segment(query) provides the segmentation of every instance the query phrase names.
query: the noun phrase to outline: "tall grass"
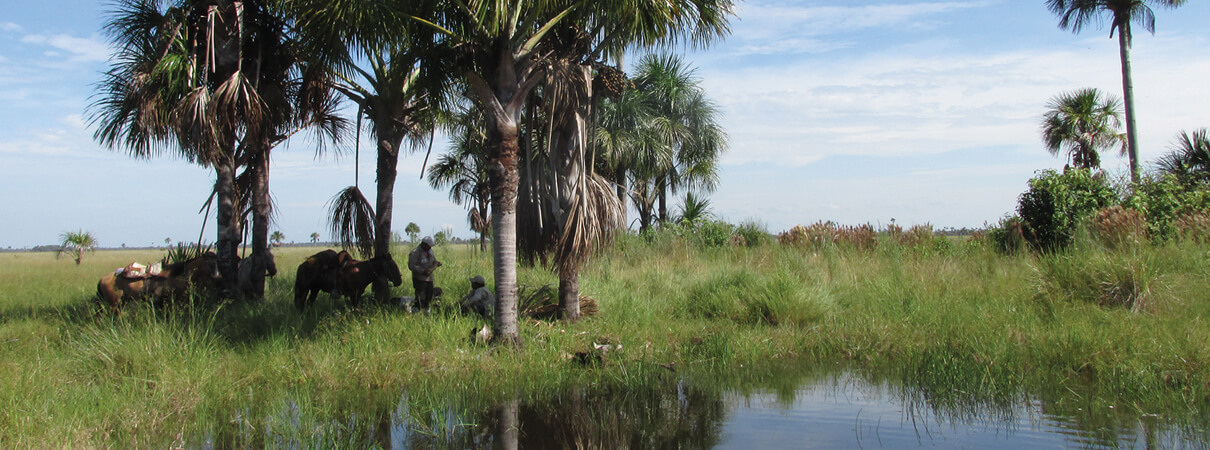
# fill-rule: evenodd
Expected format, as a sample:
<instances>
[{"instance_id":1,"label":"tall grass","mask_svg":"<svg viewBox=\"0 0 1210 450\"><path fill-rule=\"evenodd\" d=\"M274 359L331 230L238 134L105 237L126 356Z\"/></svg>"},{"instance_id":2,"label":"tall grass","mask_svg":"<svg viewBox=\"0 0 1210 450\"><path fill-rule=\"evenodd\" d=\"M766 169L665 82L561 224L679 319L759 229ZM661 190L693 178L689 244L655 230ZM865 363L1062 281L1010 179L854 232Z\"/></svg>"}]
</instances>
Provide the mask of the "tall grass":
<instances>
[{"instance_id":1,"label":"tall grass","mask_svg":"<svg viewBox=\"0 0 1210 450\"><path fill-rule=\"evenodd\" d=\"M655 386L671 376L726 380L760 365L841 363L873 372L893 374L941 402L1004 401L1027 392L1062 391L1064 399L1119 398L1141 412L1205 410L1210 400L1210 297L1210 248L1196 244L1108 247L1089 242L1062 254L1004 256L980 243L941 239L904 245L894 236L880 236L876 245L785 246L768 244L707 248L665 233L625 237L581 273L581 292L597 300L601 314L573 324L526 319L521 328L525 345L518 351L474 344L469 333L486 322L457 314L457 299L469 290L468 277L491 274L491 255L466 247L438 247L437 283L447 294L431 316L410 314L394 305L369 305L357 310L323 294L310 311L298 312L292 304L293 267L318 248L277 249L280 275L268 282L265 301L204 306L177 305L162 312L138 305L119 317L96 315L90 300L98 277L133 260L151 261L162 253L101 251L78 266L46 254L0 254L0 444L5 447L137 447L198 444L198 439L250 446L362 446L338 430L384 421L366 411L393 411L405 397L411 432L434 436L449 428L442 412L453 406L548 396L581 385ZM522 268L519 283L534 289L558 281L547 269ZM621 345L620 350L597 356L593 344ZM394 295L412 295L406 282Z\"/></svg>"}]
</instances>

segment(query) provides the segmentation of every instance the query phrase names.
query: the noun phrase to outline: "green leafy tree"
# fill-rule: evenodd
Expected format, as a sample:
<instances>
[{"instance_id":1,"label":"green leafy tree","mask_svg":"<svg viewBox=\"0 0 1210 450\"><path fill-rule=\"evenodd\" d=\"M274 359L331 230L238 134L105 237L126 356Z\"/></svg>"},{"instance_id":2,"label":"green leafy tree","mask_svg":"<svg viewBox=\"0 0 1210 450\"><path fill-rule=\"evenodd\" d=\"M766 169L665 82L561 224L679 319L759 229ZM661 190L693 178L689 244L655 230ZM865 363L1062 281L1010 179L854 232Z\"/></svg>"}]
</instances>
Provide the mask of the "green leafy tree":
<instances>
[{"instance_id":1,"label":"green leafy tree","mask_svg":"<svg viewBox=\"0 0 1210 450\"><path fill-rule=\"evenodd\" d=\"M1094 88L1086 88L1057 96L1051 99L1042 122L1042 136L1048 150L1052 155L1067 154L1073 167L1081 169L1100 169L1100 151L1116 147L1125 150L1123 137L1118 130L1121 124L1120 104L1116 98L1105 94Z\"/></svg>"},{"instance_id":2,"label":"green leafy tree","mask_svg":"<svg viewBox=\"0 0 1210 450\"><path fill-rule=\"evenodd\" d=\"M1180 7L1186 0L1046 0L1047 8L1059 17L1059 28L1078 33L1090 25L1101 25L1108 17L1110 25L1110 36L1118 35L1125 108L1127 146L1132 182L1137 183L1140 178L1133 87L1130 52L1132 40L1132 23L1142 26L1147 32L1155 33L1155 17L1152 5L1170 8Z\"/></svg>"},{"instance_id":3,"label":"green leafy tree","mask_svg":"<svg viewBox=\"0 0 1210 450\"><path fill-rule=\"evenodd\" d=\"M1029 190L1020 196L1017 209L1018 215L1028 227L1025 237L1036 251L1053 251L1063 249L1071 243L1079 223L1099 209L1114 204L1117 200L1117 194L1102 176L1094 176L1088 169L1072 169L1061 173L1051 170L1044 171L1029 181Z\"/></svg>"},{"instance_id":4,"label":"green leafy tree","mask_svg":"<svg viewBox=\"0 0 1210 450\"><path fill-rule=\"evenodd\" d=\"M97 245L97 240L91 232L87 232L81 229L73 232L64 232L61 236L62 241L60 247L56 252L56 258L58 258L64 253L70 253L74 259L76 265L80 265L82 258L83 252L94 252Z\"/></svg>"},{"instance_id":5,"label":"green leafy tree","mask_svg":"<svg viewBox=\"0 0 1210 450\"><path fill-rule=\"evenodd\" d=\"M311 233L310 238L312 243L318 243L321 237L319 233L318 232L315 232Z\"/></svg>"}]
</instances>

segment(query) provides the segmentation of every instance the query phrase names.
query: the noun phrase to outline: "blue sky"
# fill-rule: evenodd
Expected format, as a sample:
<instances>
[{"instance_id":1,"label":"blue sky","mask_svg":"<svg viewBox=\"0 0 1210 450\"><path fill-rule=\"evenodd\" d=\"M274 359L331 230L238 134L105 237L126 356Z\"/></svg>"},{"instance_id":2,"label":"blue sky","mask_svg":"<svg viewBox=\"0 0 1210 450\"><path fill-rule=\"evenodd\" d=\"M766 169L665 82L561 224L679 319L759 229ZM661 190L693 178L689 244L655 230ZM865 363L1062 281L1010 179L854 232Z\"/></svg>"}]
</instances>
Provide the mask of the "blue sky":
<instances>
[{"instance_id":1,"label":"blue sky","mask_svg":"<svg viewBox=\"0 0 1210 450\"><path fill-rule=\"evenodd\" d=\"M687 54L710 97L720 105L731 146L722 163L720 188L709 196L715 213L728 221L759 220L774 232L824 219L846 224L929 223L937 227L978 227L1011 212L1028 179L1038 170L1063 167L1063 160L1049 156L1042 146L1037 125L1049 98L1066 91L1090 86L1121 96L1117 43L1105 29L1090 28L1078 35L1058 29L1042 0L882 1L741 1L732 35L720 45ZM214 181L209 170L176 159L134 160L96 145L84 116L95 83L107 66L109 50L102 31L106 2L74 1L9 2L0 18L0 211L0 248L55 244L61 233L82 228L94 232L103 247L138 246L197 240L203 218L199 211ZM1165 152L1180 131L1210 127L1210 30L1205 26L1210 4L1191 2L1177 10L1157 10L1157 34L1136 31L1133 53L1141 158L1145 164ZM276 227L291 241L305 241L316 231L326 238L325 203L354 179L352 156L318 156L305 143L295 143L274 155L271 184L278 208ZM450 227L459 236L470 237L464 210L419 180L423 151L401 160L394 221L399 229L413 220L428 234ZM372 196L373 160L361 157L362 190ZM1102 165L1113 174L1124 172L1125 159L1107 154ZM202 239L213 242L213 219Z\"/></svg>"}]
</instances>

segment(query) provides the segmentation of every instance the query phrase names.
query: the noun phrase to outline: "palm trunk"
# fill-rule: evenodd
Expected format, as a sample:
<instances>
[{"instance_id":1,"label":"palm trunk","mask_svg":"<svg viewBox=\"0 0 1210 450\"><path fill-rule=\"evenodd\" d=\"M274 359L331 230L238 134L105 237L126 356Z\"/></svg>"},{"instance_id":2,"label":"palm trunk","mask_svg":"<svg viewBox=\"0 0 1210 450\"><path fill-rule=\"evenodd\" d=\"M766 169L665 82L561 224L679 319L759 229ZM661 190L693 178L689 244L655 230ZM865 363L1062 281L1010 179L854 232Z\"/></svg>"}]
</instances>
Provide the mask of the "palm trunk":
<instances>
[{"instance_id":1,"label":"palm trunk","mask_svg":"<svg viewBox=\"0 0 1210 450\"><path fill-rule=\"evenodd\" d=\"M217 265L221 278L219 285L220 291L227 295L232 293L237 279L238 263L238 249L241 239L241 234L235 194L235 162L231 152L225 151L214 161L214 169L216 173L216 199L218 203L216 226L217 232L216 247Z\"/></svg>"},{"instance_id":2,"label":"palm trunk","mask_svg":"<svg viewBox=\"0 0 1210 450\"><path fill-rule=\"evenodd\" d=\"M1136 127L1133 87L1130 58L1130 31L1129 22L1120 26L1118 32L1124 96L1128 157L1132 183L1137 184L1140 178L1140 173L1138 159L1138 147Z\"/></svg>"},{"instance_id":3,"label":"palm trunk","mask_svg":"<svg viewBox=\"0 0 1210 450\"><path fill-rule=\"evenodd\" d=\"M619 167L616 171L614 180L617 186L617 196L621 206L623 223L628 224L627 215L628 213L627 206L626 177L627 171L625 167Z\"/></svg>"},{"instance_id":4,"label":"palm trunk","mask_svg":"<svg viewBox=\"0 0 1210 450\"><path fill-rule=\"evenodd\" d=\"M580 304L578 290L578 271L573 268L569 273L561 274L559 284L559 313L561 319L569 322L573 322L579 320L581 316Z\"/></svg>"},{"instance_id":5,"label":"palm trunk","mask_svg":"<svg viewBox=\"0 0 1210 450\"><path fill-rule=\"evenodd\" d=\"M263 299L265 278L265 265L269 258L269 226L271 218L271 207L269 189L270 143L262 141L258 143L262 148L258 150L255 157L251 160L254 175L252 189L252 258L251 262L252 266L249 279L251 292L246 292L242 295L255 299Z\"/></svg>"},{"instance_id":6,"label":"palm trunk","mask_svg":"<svg viewBox=\"0 0 1210 450\"><path fill-rule=\"evenodd\" d=\"M517 294L516 211L519 176L517 165L518 143L515 127L511 139L501 139L497 156L493 157L493 177L492 214L493 253L496 294L495 329L493 337L497 341L519 347L521 342L517 320Z\"/></svg>"},{"instance_id":7,"label":"palm trunk","mask_svg":"<svg viewBox=\"0 0 1210 450\"><path fill-rule=\"evenodd\" d=\"M667 221L667 206L666 201L667 187L665 178L661 177L657 183L656 187L658 195L658 217L657 219L661 224Z\"/></svg>"},{"instance_id":8,"label":"palm trunk","mask_svg":"<svg viewBox=\"0 0 1210 450\"><path fill-rule=\"evenodd\" d=\"M494 408L495 412L494 443L493 448L504 450L515 450L519 448L519 430L520 424L519 417L519 400L513 400L502 403Z\"/></svg>"},{"instance_id":9,"label":"palm trunk","mask_svg":"<svg viewBox=\"0 0 1210 450\"><path fill-rule=\"evenodd\" d=\"M390 250L392 234L393 195L397 174L398 155L403 135L395 130L396 126L381 124L377 127L379 134L377 168L377 194L375 211L374 244L374 256L390 256ZM376 300L381 303L388 301L391 295L389 283L385 278L379 277L373 281L373 290Z\"/></svg>"}]
</instances>

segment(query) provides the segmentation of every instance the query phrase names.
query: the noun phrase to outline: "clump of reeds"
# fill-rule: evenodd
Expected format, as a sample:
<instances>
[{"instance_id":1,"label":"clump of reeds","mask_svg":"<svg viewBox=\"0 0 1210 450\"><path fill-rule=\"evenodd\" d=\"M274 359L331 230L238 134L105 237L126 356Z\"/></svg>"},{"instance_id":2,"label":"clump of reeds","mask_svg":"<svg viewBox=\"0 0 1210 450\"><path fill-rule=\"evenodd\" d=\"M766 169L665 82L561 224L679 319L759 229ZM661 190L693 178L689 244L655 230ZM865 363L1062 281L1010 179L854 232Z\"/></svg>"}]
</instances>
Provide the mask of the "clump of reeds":
<instances>
[{"instance_id":1,"label":"clump of reeds","mask_svg":"<svg viewBox=\"0 0 1210 450\"><path fill-rule=\"evenodd\" d=\"M905 247L914 247L931 244L935 237L935 233L931 224L912 225L906 232L900 232L894 234L900 244ZM898 225L891 224L898 229Z\"/></svg>"},{"instance_id":2,"label":"clump of reeds","mask_svg":"<svg viewBox=\"0 0 1210 450\"><path fill-rule=\"evenodd\" d=\"M1191 211L1180 215L1174 223L1177 233L1178 239L1184 242L1191 242L1201 244L1210 242L1210 215L1205 211Z\"/></svg>"},{"instance_id":3,"label":"clump of reeds","mask_svg":"<svg viewBox=\"0 0 1210 450\"><path fill-rule=\"evenodd\" d=\"M837 225L830 221L820 221L808 226L797 225L788 231L779 235L778 240L780 244L784 245L815 249L821 249L834 244Z\"/></svg>"},{"instance_id":4,"label":"clump of reeds","mask_svg":"<svg viewBox=\"0 0 1210 450\"><path fill-rule=\"evenodd\" d=\"M1156 263L1143 256L1110 252L1081 251L1074 254L1070 252L1050 255L1039 260L1040 293L1046 297L1088 303L1108 308L1124 308L1138 313L1147 309L1153 301L1152 288L1161 277Z\"/></svg>"},{"instance_id":5,"label":"clump of reeds","mask_svg":"<svg viewBox=\"0 0 1210 450\"><path fill-rule=\"evenodd\" d=\"M1110 248L1117 248L1128 245L1137 244L1146 240L1147 223L1145 217L1136 210L1116 205L1100 209L1087 219L1088 225L1095 239L1103 245Z\"/></svg>"},{"instance_id":6,"label":"clump of reeds","mask_svg":"<svg viewBox=\"0 0 1210 450\"><path fill-rule=\"evenodd\" d=\"M837 229L834 235L836 243L842 245L862 251L873 250L878 244L877 233L871 224L864 224L862 225L841 227Z\"/></svg>"}]
</instances>

